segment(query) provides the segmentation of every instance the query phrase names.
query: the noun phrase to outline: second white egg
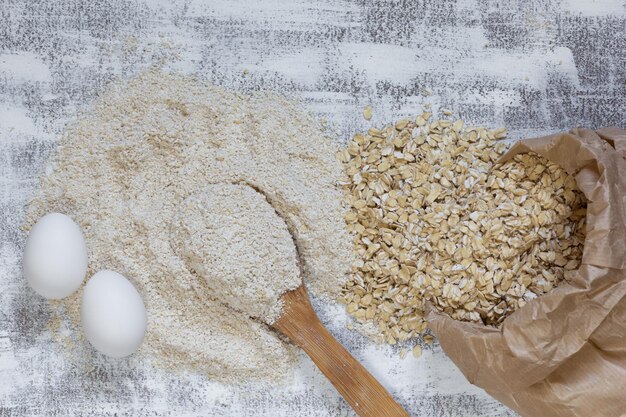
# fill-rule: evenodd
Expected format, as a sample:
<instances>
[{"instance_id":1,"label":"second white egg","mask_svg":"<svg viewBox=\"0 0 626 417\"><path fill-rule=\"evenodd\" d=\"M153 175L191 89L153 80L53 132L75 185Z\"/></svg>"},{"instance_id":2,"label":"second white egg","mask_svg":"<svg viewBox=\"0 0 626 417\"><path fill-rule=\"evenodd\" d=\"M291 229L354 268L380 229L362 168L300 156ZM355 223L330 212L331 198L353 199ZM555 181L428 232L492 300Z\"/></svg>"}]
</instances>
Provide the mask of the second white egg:
<instances>
[{"instance_id":1,"label":"second white egg","mask_svg":"<svg viewBox=\"0 0 626 417\"><path fill-rule=\"evenodd\" d=\"M147 325L147 318L145 306L139 293L133 285L122 275L113 271L104 270L95 274L86 284L83 293L81 307L81 319L84 332L86 337L96 350L109 356L119 358L130 355L135 352L143 341Z\"/></svg>"}]
</instances>

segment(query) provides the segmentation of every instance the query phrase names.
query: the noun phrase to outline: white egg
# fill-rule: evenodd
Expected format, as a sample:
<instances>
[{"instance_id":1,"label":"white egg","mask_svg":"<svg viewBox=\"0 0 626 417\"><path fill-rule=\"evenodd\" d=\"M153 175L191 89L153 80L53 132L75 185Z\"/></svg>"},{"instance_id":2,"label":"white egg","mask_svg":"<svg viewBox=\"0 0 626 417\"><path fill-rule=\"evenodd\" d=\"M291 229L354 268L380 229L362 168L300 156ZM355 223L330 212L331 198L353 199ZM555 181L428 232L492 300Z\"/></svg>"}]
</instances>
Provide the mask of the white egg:
<instances>
[{"instance_id":1,"label":"white egg","mask_svg":"<svg viewBox=\"0 0 626 417\"><path fill-rule=\"evenodd\" d=\"M139 293L131 283L122 275L113 271L103 270L95 274L87 283L83 292L81 308L81 319L84 332L87 338L94 348L106 355L117 358L127 356L135 352L142 342L145 334L147 323L147 316L143 301Z\"/></svg>"},{"instance_id":2,"label":"white egg","mask_svg":"<svg viewBox=\"0 0 626 417\"><path fill-rule=\"evenodd\" d=\"M78 289L83 281L87 270L87 249L81 229L70 217L59 213L50 213L40 219L32 228L27 238L23 261L24 274L30 286L39 294L48 299L61 299L68 296Z\"/></svg>"}]
</instances>

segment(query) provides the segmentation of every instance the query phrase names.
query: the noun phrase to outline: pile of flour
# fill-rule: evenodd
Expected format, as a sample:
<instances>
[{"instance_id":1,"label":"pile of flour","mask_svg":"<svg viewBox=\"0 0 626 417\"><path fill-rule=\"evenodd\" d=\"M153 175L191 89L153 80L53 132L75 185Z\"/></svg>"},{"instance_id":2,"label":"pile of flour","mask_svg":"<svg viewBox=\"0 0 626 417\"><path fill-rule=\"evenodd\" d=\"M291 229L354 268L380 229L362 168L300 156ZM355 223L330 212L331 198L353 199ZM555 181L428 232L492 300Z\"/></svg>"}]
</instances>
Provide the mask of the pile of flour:
<instances>
[{"instance_id":1,"label":"pile of flour","mask_svg":"<svg viewBox=\"0 0 626 417\"><path fill-rule=\"evenodd\" d=\"M268 294L256 294L249 304L251 309L229 307L209 276L220 269L228 274L219 285L231 279L234 286L242 284L239 280L259 278L245 271L251 264L209 257L212 249L191 238L197 233L208 235L208 214L227 217L226 207L214 198L221 184L247 184L246 195L240 214L262 206L261 194L271 205L287 224L277 230L279 242L288 228L296 239L303 265L306 286L315 294L335 297L349 272L352 258L350 238L343 222L342 193L334 186L342 171L335 155L338 147L325 137L315 119L284 98L262 92L249 97L180 77L152 70L129 82L111 85L89 110L68 128L59 144L51 173L42 178L40 192L28 206L27 224L54 210L69 215L83 228L89 251L89 276L99 269L115 270L130 279L143 296L149 316L148 332L141 351L161 366L202 371L215 380L237 382L253 378L275 380L287 375L296 357L294 349L260 320L249 318L254 314L272 322L278 310L262 309ZM80 291L59 304L56 310L78 324ZM286 282L284 289L292 287L293 276L282 276L290 267L268 269L264 281ZM293 262L293 245L278 245L270 249L273 257L284 252L285 260ZM253 256L262 256L262 247L255 248ZM227 199L237 199L231 189ZM194 261L191 251L202 258ZM184 229L172 233L175 226ZM214 207L206 211L201 205Z\"/></svg>"}]
</instances>

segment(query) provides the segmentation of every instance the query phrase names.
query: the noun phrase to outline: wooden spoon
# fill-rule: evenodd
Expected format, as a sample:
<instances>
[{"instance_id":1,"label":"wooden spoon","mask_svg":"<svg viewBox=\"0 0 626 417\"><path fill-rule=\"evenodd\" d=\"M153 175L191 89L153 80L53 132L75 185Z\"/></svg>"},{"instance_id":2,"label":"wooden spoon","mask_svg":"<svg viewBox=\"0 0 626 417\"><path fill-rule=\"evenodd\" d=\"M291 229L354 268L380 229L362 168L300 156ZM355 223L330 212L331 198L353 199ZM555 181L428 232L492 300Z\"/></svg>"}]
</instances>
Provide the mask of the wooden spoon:
<instances>
[{"instance_id":1,"label":"wooden spoon","mask_svg":"<svg viewBox=\"0 0 626 417\"><path fill-rule=\"evenodd\" d=\"M312 306L304 285L282 295L281 299L284 303L282 316L272 326L286 336L294 343L302 348L360 417L409 417L408 413L398 404L394 400L386 390L328 331L320 321ZM300 272L302 277L302 268Z\"/></svg>"},{"instance_id":2,"label":"wooden spoon","mask_svg":"<svg viewBox=\"0 0 626 417\"><path fill-rule=\"evenodd\" d=\"M248 182L241 183L250 187L265 197L268 203L274 208L276 215L284 221L293 241L295 252L295 261L298 266L301 285L295 289L284 293L281 297L283 304L282 315L271 326L286 336L294 343L305 351L317 366L360 417L409 417L408 413L399 405L393 399L385 389L328 331L320 321L311 304L302 280L303 276L302 264L299 254L296 235L280 212L273 204L273 198L256 185Z\"/></svg>"}]
</instances>

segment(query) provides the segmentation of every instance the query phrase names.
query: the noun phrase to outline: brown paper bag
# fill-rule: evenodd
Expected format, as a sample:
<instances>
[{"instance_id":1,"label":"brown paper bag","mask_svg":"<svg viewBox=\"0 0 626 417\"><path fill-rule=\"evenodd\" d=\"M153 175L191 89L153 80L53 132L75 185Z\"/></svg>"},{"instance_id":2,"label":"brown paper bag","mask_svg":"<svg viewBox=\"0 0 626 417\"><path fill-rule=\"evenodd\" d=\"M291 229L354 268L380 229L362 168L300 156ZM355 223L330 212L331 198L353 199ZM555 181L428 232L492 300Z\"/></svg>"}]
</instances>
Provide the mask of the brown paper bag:
<instances>
[{"instance_id":1,"label":"brown paper bag","mask_svg":"<svg viewBox=\"0 0 626 417\"><path fill-rule=\"evenodd\" d=\"M428 314L429 325L438 338L444 351L456 363L468 380L525 417L626 417L626 131L611 128L595 132L585 129L517 142L503 157L503 161L512 158L515 154L533 151L560 165L574 177L588 201L586 238L582 263L573 280L530 302L507 318L499 329L455 320L431 308Z\"/></svg>"}]
</instances>

